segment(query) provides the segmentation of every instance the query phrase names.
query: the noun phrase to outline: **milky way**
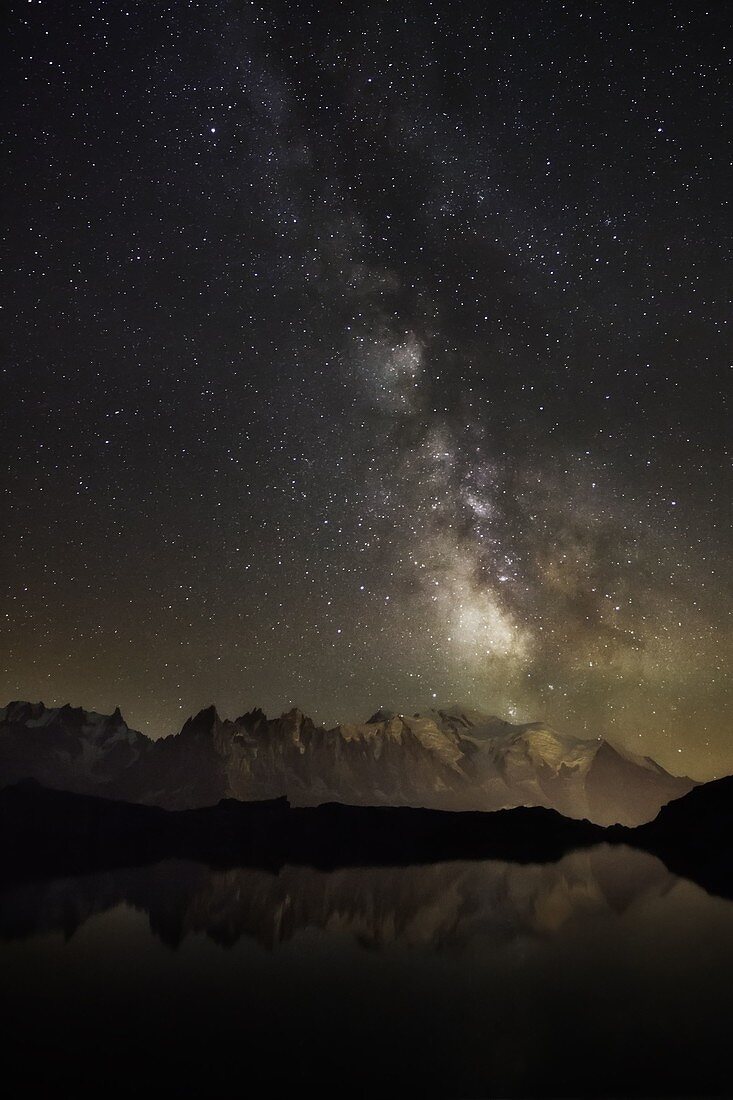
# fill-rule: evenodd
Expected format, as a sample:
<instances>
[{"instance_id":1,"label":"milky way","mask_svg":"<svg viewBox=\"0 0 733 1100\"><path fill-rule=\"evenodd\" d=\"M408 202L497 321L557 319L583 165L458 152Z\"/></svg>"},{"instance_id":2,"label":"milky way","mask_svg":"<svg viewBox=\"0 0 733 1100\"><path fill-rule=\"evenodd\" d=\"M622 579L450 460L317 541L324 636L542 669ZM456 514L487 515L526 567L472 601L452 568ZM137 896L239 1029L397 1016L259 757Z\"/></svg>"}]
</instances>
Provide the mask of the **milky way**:
<instances>
[{"instance_id":1,"label":"milky way","mask_svg":"<svg viewBox=\"0 0 733 1100\"><path fill-rule=\"evenodd\" d=\"M4 446L8 454L4 517L3 695L123 710L129 722L157 736L212 699L229 715L257 703L274 714L295 703L324 722L365 717L382 704L411 710L456 700L518 720L543 719L582 736L602 735L700 778L733 767L727 720L730 492L725 455L727 174L724 4L479 4L106 4L12 3L6 54L5 263Z\"/></svg>"}]
</instances>

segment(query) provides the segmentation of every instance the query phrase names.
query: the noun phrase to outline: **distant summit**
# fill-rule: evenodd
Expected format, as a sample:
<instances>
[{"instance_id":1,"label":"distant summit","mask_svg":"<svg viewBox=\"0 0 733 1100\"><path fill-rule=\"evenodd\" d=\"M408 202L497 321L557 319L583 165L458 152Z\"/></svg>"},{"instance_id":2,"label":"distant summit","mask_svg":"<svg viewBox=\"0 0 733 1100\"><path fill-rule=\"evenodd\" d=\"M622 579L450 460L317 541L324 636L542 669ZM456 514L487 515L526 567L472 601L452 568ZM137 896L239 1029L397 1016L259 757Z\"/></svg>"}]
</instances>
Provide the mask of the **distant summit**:
<instances>
[{"instance_id":1,"label":"distant summit","mask_svg":"<svg viewBox=\"0 0 733 1100\"><path fill-rule=\"evenodd\" d=\"M410 715L380 709L366 721L324 729L296 708L274 719L257 708L232 721L221 717L213 705L188 719L179 733L154 741L127 726L119 710L108 716L70 707L48 708L42 703L14 702L0 710L0 787L30 777L50 787L178 809L211 805L223 798L258 800L286 796L295 807L329 802L489 811L518 806L545 806L573 818L586 818L597 823L635 825L652 819L663 805L696 786L689 778L672 776L651 759L620 751L604 740L587 741L562 734L543 723L512 724L496 716L457 706Z\"/></svg>"},{"instance_id":2,"label":"distant summit","mask_svg":"<svg viewBox=\"0 0 733 1100\"><path fill-rule=\"evenodd\" d=\"M384 708L379 708L371 717L367 719L367 724L374 725L386 722L395 717L395 712Z\"/></svg>"}]
</instances>

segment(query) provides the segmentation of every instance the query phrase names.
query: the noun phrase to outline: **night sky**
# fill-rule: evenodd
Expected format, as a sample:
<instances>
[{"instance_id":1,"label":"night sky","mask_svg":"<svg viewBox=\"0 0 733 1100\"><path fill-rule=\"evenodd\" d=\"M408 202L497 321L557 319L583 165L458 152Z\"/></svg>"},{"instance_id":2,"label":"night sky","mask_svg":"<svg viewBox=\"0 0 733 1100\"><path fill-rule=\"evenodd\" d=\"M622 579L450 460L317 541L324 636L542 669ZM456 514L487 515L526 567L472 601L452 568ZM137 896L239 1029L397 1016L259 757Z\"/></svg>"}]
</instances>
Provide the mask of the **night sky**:
<instances>
[{"instance_id":1,"label":"night sky","mask_svg":"<svg viewBox=\"0 0 733 1100\"><path fill-rule=\"evenodd\" d=\"M12 2L4 40L3 331L2 696L122 711L130 724L154 736L177 730L188 714L213 701L230 717L256 704L274 715L296 703L319 721L363 720L381 705L410 711L457 701L517 721L542 719L579 736L602 735L699 779L733 769L725 693L729 640L730 480L725 460L729 212L727 24L725 3L402 3L52 2Z\"/></svg>"}]
</instances>

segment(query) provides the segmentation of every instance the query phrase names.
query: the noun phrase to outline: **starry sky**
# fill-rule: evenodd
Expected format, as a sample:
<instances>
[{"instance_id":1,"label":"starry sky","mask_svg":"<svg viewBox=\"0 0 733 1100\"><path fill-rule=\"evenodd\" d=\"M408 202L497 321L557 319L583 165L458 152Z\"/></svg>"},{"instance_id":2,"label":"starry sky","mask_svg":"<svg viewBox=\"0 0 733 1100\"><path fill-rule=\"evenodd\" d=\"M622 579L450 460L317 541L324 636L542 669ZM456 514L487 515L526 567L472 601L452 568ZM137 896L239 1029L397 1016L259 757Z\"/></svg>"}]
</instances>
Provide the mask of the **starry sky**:
<instances>
[{"instance_id":1,"label":"starry sky","mask_svg":"<svg viewBox=\"0 0 733 1100\"><path fill-rule=\"evenodd\" d=\"M603 736L701 779L733 768L725 679L730 652L730 490L725 403L730 232L726 5L715 3L381 3L109 2L11 2L4 41L3 395L2 697L122 710L130 724L154 736L177 730L187 715L213 700L231 717L256 704L273 714L297 704L319 721L362 720L381 705L409 711L457 701L517 721L542 719L578 736Z\"/></svg>"}]
</instances>

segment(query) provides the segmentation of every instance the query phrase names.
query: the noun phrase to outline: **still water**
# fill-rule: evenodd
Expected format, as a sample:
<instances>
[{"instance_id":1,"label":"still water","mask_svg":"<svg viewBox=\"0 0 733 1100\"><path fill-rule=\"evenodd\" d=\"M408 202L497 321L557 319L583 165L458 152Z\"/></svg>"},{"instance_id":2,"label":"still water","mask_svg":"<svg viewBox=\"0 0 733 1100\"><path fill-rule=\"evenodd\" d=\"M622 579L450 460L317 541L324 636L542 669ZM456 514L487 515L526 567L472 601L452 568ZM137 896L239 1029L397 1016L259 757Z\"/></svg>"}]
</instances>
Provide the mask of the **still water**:
<instances>
[{"instance_id":1,"label":"still water","mask_svg":"<svg viewBox=\"0 0 733 1100\"><path fill-rule=\"evenodd\" d=\"M277 875L249 869L221 870L177 861L81 877L0 886L0 1035L3 1075L21 1073L16 1093L49 1095L67 1087L73 1095L199 1095L216 1091L259 1094L285 1088L357 1095L421 1093L466 1096L728 1093L733 1052L733 904L670 874L657 859L629 849L602 847L569 855L554 865L523 866L499 862L447 863L423 867L348 869L330 872L287 866Z\"/></svg>"}]
</instances>

